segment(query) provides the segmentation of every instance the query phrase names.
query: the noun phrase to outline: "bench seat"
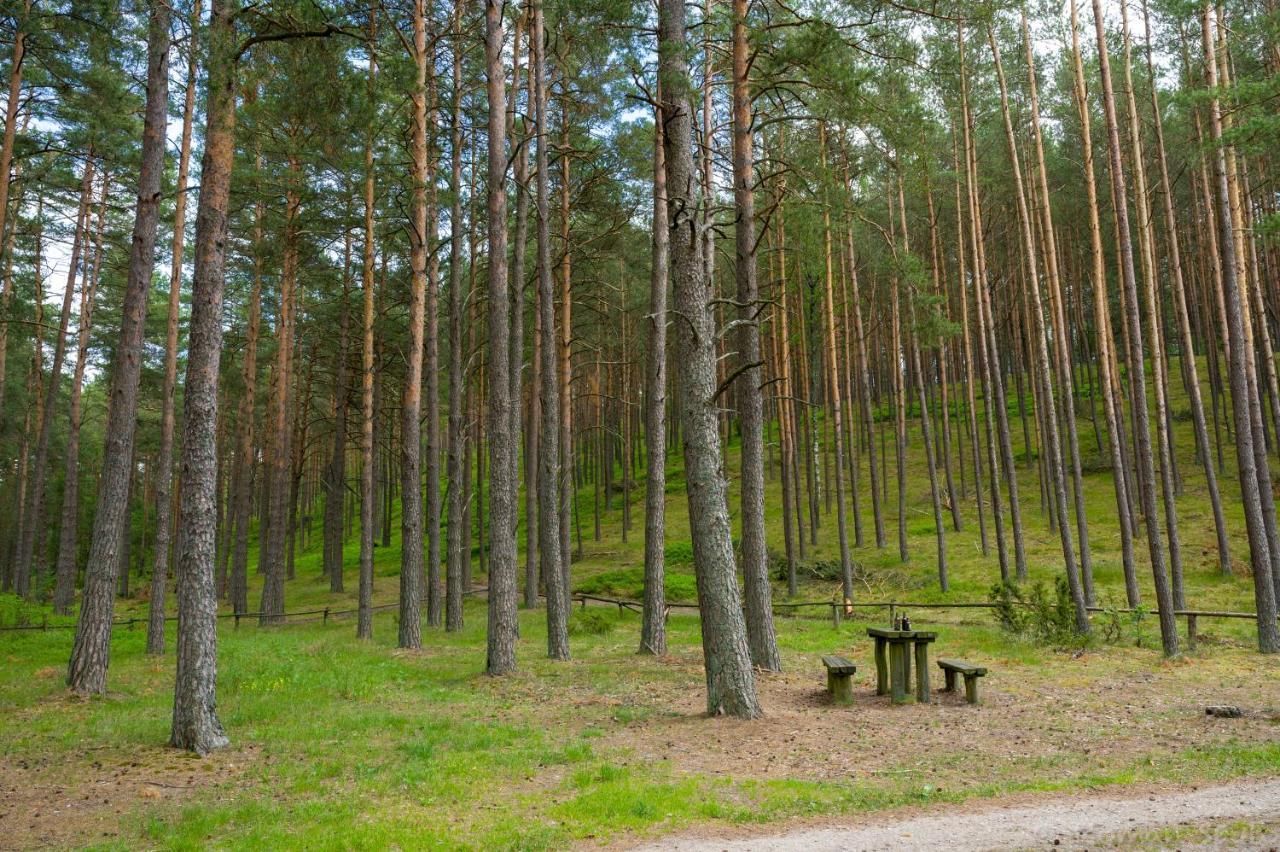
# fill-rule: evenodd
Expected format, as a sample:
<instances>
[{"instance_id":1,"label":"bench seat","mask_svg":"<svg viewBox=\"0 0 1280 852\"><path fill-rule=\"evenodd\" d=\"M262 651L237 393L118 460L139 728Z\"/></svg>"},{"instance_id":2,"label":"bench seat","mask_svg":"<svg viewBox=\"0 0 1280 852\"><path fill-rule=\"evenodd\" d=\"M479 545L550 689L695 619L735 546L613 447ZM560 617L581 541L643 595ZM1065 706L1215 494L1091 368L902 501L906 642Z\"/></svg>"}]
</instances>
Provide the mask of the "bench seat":
<instances>
[{"instance_id":1,"label":"bench seat","mask_svg":"<svg viewBox=\"0 0 1280 852\"><path fill-rule=\"evenodd\" d=\"M977 685L978 678L985 676L988 671L986 667L980 666L960 660L948 659L938 659L937 664L944 671L945 679L945 692L955 692L957 674L962 675L965 681L966 702L970 704L979 704Z\"/></svg>"},{"instance_id":2,"label":"bench seat","mask_svg":"<svg viewBox=\"0 0 1280 852\"><path fill-rule=\"evenodd\" d=\"M856 672L856 665L848 659L834 655L827 655L822 657L822 661L827 670L827 691L835 702L845 704L852 703L853 698L852 689L852 677Z\"/></svg>"}]
</instances>

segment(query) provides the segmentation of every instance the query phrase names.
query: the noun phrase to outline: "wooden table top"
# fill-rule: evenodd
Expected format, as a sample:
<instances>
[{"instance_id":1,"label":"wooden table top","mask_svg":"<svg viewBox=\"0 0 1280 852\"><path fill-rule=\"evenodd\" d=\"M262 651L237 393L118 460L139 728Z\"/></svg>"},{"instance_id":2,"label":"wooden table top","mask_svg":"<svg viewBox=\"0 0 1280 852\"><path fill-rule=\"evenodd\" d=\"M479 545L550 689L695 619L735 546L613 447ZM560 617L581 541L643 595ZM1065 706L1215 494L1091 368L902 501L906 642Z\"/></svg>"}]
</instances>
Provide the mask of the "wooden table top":
<instances>
[{"instance_id":1,"label":"wooden table top","mask_svg":"<svg viewBox=\"0 0 1280 852\"><path fill-rule=\"evenodd\" d=\"M866 634L871 637L893 640L934 641L937 637L937 632L913 630L898 630L887 628L881 628L869 627Z\"/></svg>"}]
</instances>

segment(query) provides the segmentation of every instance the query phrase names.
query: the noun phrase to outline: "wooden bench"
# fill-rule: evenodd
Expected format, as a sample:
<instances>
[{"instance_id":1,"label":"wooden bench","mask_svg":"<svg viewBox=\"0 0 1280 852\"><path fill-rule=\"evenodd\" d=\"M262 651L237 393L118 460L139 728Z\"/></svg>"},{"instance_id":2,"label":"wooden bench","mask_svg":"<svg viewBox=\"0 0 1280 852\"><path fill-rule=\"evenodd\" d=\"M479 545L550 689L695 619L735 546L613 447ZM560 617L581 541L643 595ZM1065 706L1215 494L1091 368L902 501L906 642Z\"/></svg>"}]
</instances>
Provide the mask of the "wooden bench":
<instances>
[{"instance_id":1,"label":"wooden bench","mask_svg":"<svg viewBox=\"0 0 1280 852\"><path fill-rule=\"evenodd\" d=\"M985 676L987 672L987 668L958 660L938 659L937 664L944 671L946 692L954 692L956 685L956 674L964 675L966 698L968 704L979 704L977 685L978 678Z\"/></svg>"},{"instance_id":2,"label":"wooden bench","mask_svg":"<svg viewBox=\"0 0 1280 852\"><path fill-rule=\"evenodd\" d=\"M852 677L856 672L856 666L852 661L839 656L829 655L822 657L822 661L827 670L827 691L835 702L843 704L850 704L853 700Z\"/></svg>"}]
</instances>

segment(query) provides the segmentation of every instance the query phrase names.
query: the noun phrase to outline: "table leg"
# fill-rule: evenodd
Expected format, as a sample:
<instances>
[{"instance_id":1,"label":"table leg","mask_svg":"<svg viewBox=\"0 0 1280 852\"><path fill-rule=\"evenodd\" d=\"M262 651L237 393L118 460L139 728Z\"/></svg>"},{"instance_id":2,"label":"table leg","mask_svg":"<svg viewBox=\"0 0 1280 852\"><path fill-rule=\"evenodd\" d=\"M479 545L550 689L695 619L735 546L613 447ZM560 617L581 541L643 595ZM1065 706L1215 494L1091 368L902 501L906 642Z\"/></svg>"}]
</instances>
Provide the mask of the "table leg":
<instances>
[{"instance_id":1,"label":"table leg","mask_svg":"<svg viewBox=\"0 0 1280 852\"><path fill-rule=\"evenodd\" d=\"M911 690L912 682L912 666L911 649L912 643L908 640L901 640L899 643L904 675L903 679L904 687L908 692Z\"/></svg>"},{"instance_id":2,"label":"table leg","mask_svg":"<svg viewBox=\"0 0 1280 852\"><path fill-rule=\"evenodd\" d=\"M902 704L908 701L908 687L909 681L908 664L909 657L905 643L894 641L889 644L889 649L891 669L892 699L893 704Z\"/></svg>"},{"instance_id":3,"label":"table leg","mask_svg":"<svg viewBox=\"0 0 1280 852\"><path fill-rule=\"evenodd\" d=\"M877 679L876 695L889 694L889 679L888 662L886 652L886 639L875 637L875 659Z\"/></svg>"},{"instance_id":4,"label":"table leg","mask_svg":"<svg viewBox=\"0 0 1280 852\"><path fill-rule=\"evenodd\" d=\"M928 665L928 642L916 641L914 649L917 676L916 693L917 701L921 703L930 703L930 675Z\"/></svg>"}]
</instances>

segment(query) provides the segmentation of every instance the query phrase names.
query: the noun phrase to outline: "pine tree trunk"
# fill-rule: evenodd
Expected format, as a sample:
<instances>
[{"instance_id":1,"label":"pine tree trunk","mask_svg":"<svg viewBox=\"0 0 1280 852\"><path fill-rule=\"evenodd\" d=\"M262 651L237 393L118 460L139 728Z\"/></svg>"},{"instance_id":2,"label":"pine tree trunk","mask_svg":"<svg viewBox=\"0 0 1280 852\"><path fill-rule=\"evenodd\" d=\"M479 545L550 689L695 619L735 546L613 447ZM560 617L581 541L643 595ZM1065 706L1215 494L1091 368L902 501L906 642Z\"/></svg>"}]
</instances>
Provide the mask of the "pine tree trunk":
<instances>
[{"instance_id":1,"label":"pine tree trunk","mask_svg":"<svg viewBox=\"0 0 1280 852\"><path fill-rule=\"evenodd\" d=\"M930 485L931 501L934 515L939 584L943 593L949 592L945 527L943 519L932 428L928 403L926 396L926 379L923 371L918 338L913 330L910 346L910 357L919 399L923 449L926 459ZM910 253L902 177L899 172L897 179L898 216L903 253ZM914 303L908 298L908 319L912 328L916 327Z\"/></svg>"},{"instance_id":2,"label":"pine tree trunk","mask_svg":"<svg viewBox=\"0 0 1280 852\"><path fill-rule=\"evenodd\" d=\"M290 481L292 431L290 427L291 383L293 368L295 293L298 259L297 219L300 202L297 188L293 183L300 175L296 158L289 154L285 204L279 309L276 327L276 358L274 366L274 385L269 410L270 448L266 473L269 489L266 534L260 538L264 568L264 578L259 609L259 625L277 624L283 622L288 498Z\"/></svg>"},{"instance_id":3,"label":"pine tree trunk","mask_svg":"<svg viewBox=\"0 0 1280 852\"><path fill-rule=\"evenodd\" d=\"M343 593L343 522L342 513L346 490L347 414L350 390L349 380L351 236L348 230L345 235L342 295L339 310L339 338L336 359L333 398L333 439L330 459L324 474L323 543L324 574L329 578L330 592Z\"/></svg>"},{"instance_id":4,"label":"pine tree trunk","mask_svg":"<svg viewBox=\"0 0 1280 852\"><path fill-rule=\"evenodd\" d=\"M186 191L190 157L198 53L193 42L188 44L188 58L178 172L175 191L174 226L166 334L166 354L161 416L161 438L157 458L156 491L156 532L147 639L147 653L164 654L165 639L164 626L165 590L169 568L173 467L174 412L177 372L178 332L185 232ZM191 14L191 33L198 32L201 10L200 0L195 0Z\"/></svg>"},{"instance_id":5,"label":"pine tree trunk","mask_svg":"<svg viewBox=\"0 0 1280 852\"><path fill-rule=\"evenodd\" d=\"M1185 383L1190 404L1196 439L1205 472L1217 538L1219 565L1223 573L1231 574L1231 563L1225 519L1215 470L1211 458L1211 447L1205 418L1188 310L1183 265L1177 237L1172 187L1168 167L1161 114L1156 89L1151 87L1152 110L1166 231L1166 249L1172 278L1175 312L1180 335L1181 360L1186 379ZM1148 32L1146 56L1149 77L1154 80L1154 65L1152 57L1150 18L1147 3L1143 0L1144 22Z\"/></svg>"},{"instance_id":6,"label":"pine tree trunk","mask_svg":"<svg viewBox=\"0 0 1280 852\"><path fill-rule=\"evenodd\" d=\"M1107 280L1095 180L1089 109L1079 42L1078 11L1073 0L1071 10L1074 98L1081 125L1081 140L1084 177L1089 213L1092 285L1094 292L1094 321L1098 342L1098 357L1113 474L1113 485L1116 496L1127 604L1131 609L1140 606L1140 595L1134 559L1133 528L1127 477L1127 464L1121 442L1123 419L1118 410L1114 389L1113 360L1110 348L1113 344L1107 290Z\"/></svg>"},{"instance_id":7,"label":"pine tree trunk","mask_svg":"<svg viewBox=\"0 0 1280 852\"><path fill-rule=\"evenodd\" d=\"M1143 341L1126 201L1127 195L1120 146L1118 120L1110 73L1101 0L1092 0L1101 72L1103 105L1107 128L1109 162L1117 229L1120 235L1120 266L1128 332L1129 360L1138 480L1137 484L1146 528L1161 628L1164 655L1172 657L1178 655L1178 639L1172 592L1167 574L1155 498L1155 473L1151 447L1145 383L1142 378Z\"/></svg>"},{"instance_id":8,"label":"pine tree trunk","mask_svg":"<svg viewBox=\"0 0 1280 852\"><path fill-rule=\"evenodd\" d=\"M6 228L10 188L16 181L17 169L11 174L21 92L23 66L26 53L26 24L31 10L32 0L24 0L22 13L14 33L3 138L0 148L0 241L6 268L3 303L0 307L0 346L0 432L4 424L3 402L5 397L5 386L10 302L11 298L11 276L14 235L16 228Z\"/></svg>"},{"instance_id":9,"label":"pine tree trunk","mask_svg":"<svg viewBox=\"0 0 1280 852\"><path fill-rule=\"evenodd\" d=\"M375 354L375 241L374 228L375 206L375 181L373 159L373 138L369 136L364 147L364 223L362 281L363 303L362 376L362 399L360 533L357 638L373 639L372 605L374 574L374 542L376 527L374 520L376 463L375 454L375 424L376 410L374 388L376 367ZM369 65L368 88L372 92L377 71L376 45L376 13L371 9L368 40Z\"/></svg>"},{"instance_id":10,"label":"pine tree trunk","mask_svg":"<svg viewBox=\"0 0 1280 852\"><path fill-rule=\"evenodd\" d=\"M177 665L171 745L203 755L229 743L216 714L217 626L216 621L217 599L214 584L217 408L219 366L222 341L222 304L227 236L227 211L235 148L236 37L231 10L225 0L212 0L209 30L209 73L204 154L196 219L192 305L184 399L183 434L180 479L179 559L177 565ZM163 145L162 131L156 144Z\"/></svg>"},{"instance_id":11,"label":"pine tree trunk","mask_svg":"<svg viewBox=\"0 0 1280 852\"><path fill-rule=\"evenodd\" d=\"M438 229L438 185L434 175L437 152L434 133L427 131L425 135L427 147L426 158L427 173L422 177L427 189L426 214L426 230L422 237L426 263L424 369L426 384L426 527L427 551L425 589L428 625L437 629L443 623L444 587L441 576L441 522L442 514L441 477L440 380L439 353L439 254L436 248ZM439 122L434 51L428 52L428 43L434 44L435 33L426 31L427 8L425 2L415 1L415 62L419 67L418 74L425 74L426 120L428 129Z\"/></svg>"},{"instance_id":12,"label":"pine tree trunk","mask_svg":"<svg viewBox=\"0 0 1280 852\"><path fill-rule=\"evenodd\" d=\"M691 141L690 85L686 60L685 10L683 0L660 0L658 48L663 114L666 120L665 146L676 350L679 378L677 404L683 424L686 486L701 618L708 714L753 718L760 714L735 569L715 397L717 383L715 339L705 261L703 222L696 198Z\"/></svg>"},{"instance_id":13,"label":"pine tree trunk","mask_svg":"<svg viewBox=\"0 0 1280 852\"><path fill-rule=\"evenodd\" d=\"M1157 264L1155 256L1155 237L1133 81L1127 4L1121 6L1124 70L1129 137L1132 154L1134 186L1134 205L1138 220L1137 225L1143 288L1148 325L1147 332L1151 349L1152 383L1155 395L1155 422L1160 466L1159 471L1169 550L1169 570L1174 607L1178 609L1186 608L1183 586L1181 551L1175 498L1177 490L1175 464L1171 443L1167 382L1161 326L1161 315L1157 303ZM1135 370L1134 382L1145 382L1141 363Z\"/></svg>"},{"instance_id":14,"label":"pine tree trunk","mask_svg":"<svg viewBox=\"0 0 1280 852\"><path fill-rule=\"evenodd\" d=\"M561 470L560 465L561 417L554 299L550 252L548 127L547 122L547 86L545 52L544 15L541 0L532 0L533 20L534 70L533 87L536 133L536 181L538 306L544 338L541 348L540 422L538 492L538 539L543 578L546 585L548 657L559 660L569 660L567 625L568 605L564 583L566 578L562 565L561 525L568 520L560 511Z\"/></svg>"},{"instance_id":15,"label":"pine tree trunk","mask_svg":"<svg viewBox=\"0 0 1280 852\"><path fill-rule=\"evenodd\" d=\"M1222 145L1222 123L1220 103L1215 93L1209 102L1214 188L1214 206L1222 241L1219 259L1222 275L1223 304L1226 314L1230 387L1234 417L1237 425L1236 446L1240 487L1253 570L1259 649L1264 653L1280 652L1280 632L1277 628L1275 590L1272 583L1270 546L1263 516L1264 506L1260 484L1270 481L1269 461L1264 451L1258 452L1259 429L1252 427L1261 423L1260 400L1248 381L1246 358L1246 336L1236 266L1236 254L1230 240L1234 227L1231 209L1226 157ZM1208 89L1215 92L1218 84L1211 7L1207 2L1200 13Z\"/></svg>"},{"instance_id":16,"label":"pine tree trunk","mask_svg":"<svg viewBox=\"0 0 1280 852\"><path fill-rule=\"evenodd\" d=\"M413 29L416 61L413 97L413 130L412 149L413 165L411 262L411 283L409 295L409 340L406 355L406 372L401 405L401 556L398 647L420 649L424 574L422 447L421 420L427 275L426 262L427 216L426 182L429 178L427 154L426 83L426 37L421 0L415 6Z\"/></svg>"},{"instance_id":17,"label":"pine tree trunk","mask_svg":"<svg viewBox=\"0 0 1280 852\"><path fill-rule=\"evenodd\" d=\"M464 229L462 205L462 171L463 141L461 92L463 39L461 19L463 10L460 2L455 6L452 25L452 108L450 129L451 170L450 186L453 198L450 211L449 320L450 351L447 494L446 589L445 624L448 631L460 630L463 622L464 578L464 560L469 559L470 538L466 509L469 496L464 476L467 470L464 401L465 369L464 365L462 272Z\"/></svg>"},{"instance_id":18,"label":"pine tree trunk","mask_svg":"<svg viewBox=\"0 0 1280 852\"><path fill-rule=\"evenodd\" d=\"M1041 129L1034 57L1025 8L1021 15L1030 93L1030 112L1036 158L1036 175L1040 192L1041 233L1050 299L1050 317L1056 353L1057 376L1066 431L1067 461L1070 465L1071 484L1079 552L1079 573L1082 596L1087 606L1095 604L1093 584L1092 561L1080 458L1071 357L1059 270L1057 242L1054 227ZM1061 514L1065 519L1065 507Z\"/></svg>"},{"instance_id":19,"label":"pine tree trunk","mask_svg":"<svg viewBox=\"0 0 1280 852\"><path fill-rule=\"evenodd\" d=\"M756 234L754 189L753 112L749 79L750 47L748 40L748 0L733 0L733 180L736 215L735 236L735 269L738 322L737 338L738 374L735 385L741 440L741 477L740 486L745 617L752 660L756 668L778 672L781 667L773 621L764 510L763 409L759 322L760 312L756 262ZM834 323L834 306L831 295L830 221L827 213L827 242L828 306ZM838 378L835 368L834 325L830 327L831 386L838 389ZM841 445L838 390L835 403L838 451ZM847 541L842 549L847 569ZM851 583L846 583L848 597L852 594ZM843 500L839 509L843 518Z\"/></svg>"},{"instance_id":20,"label":"pine tree trunk","mask_svg":"<svg viewBox=\"0 0 1280 852\"><path fill-rule=\"evenodd\" d=\"M487 650L486 671L493 676L513 672L516 665L515 645L518 633L515 535L516 491L512 465L511 421L513 401L505 391L509 384L509 349L510 345L509 290L505 260L507 253L507 212L505 183L508 161L505 128L505 76L502 69L504 40L501 4L494 0L486 0L486 29L485 52L488 102L488 171L487 206L488 272L488 377L493 386L502 390L488 395L486 412L489 456L489 527L490 531Z\"/></svg>"},{"instance_id":21,"label":"pine tree trunk","mask_svg":"<svg viewBox=\"0 0 1280 852\"><path fill-rule=\"evenodd\" d=\"M652 257L650 287L649 335L646 368L645 406L646 474L644 575L644 599L639 653L663 656L667 653L666 630L665 564L665 492L667 383L666 368L667 302L669 241L663 132L664 120L660 107L654 110L654 158L652 236Z\"/></svg>"}]
</instances>

